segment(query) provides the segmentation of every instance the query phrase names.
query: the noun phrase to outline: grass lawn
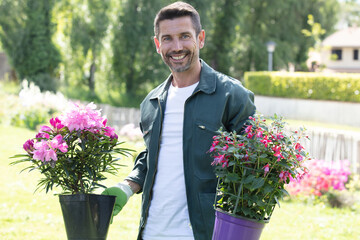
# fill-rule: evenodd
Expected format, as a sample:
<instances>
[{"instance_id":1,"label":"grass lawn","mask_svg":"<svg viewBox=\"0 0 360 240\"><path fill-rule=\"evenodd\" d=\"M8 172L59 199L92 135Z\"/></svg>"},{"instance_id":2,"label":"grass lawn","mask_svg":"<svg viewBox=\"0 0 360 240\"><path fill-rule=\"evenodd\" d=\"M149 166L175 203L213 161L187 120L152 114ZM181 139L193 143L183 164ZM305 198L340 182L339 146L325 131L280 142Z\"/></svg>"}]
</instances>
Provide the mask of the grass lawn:
<instances>
[{"instance_id":1,"label":"grass lawn","mask_svg":"<svg viewBox=\"0 0 360 240\"><path fill-rule=\"evenodd\" d=\"M13 240L25 239L30 240L65 240L66 236L58 197L50 193L38 192L34 193L39 176L37 172L26 173L28 172L19 173L23 166L9 166L9 157L22 151L22 144L28 139L34 137L34 132L23 129L0 125L0 168L1 172L0 179L0 239ZM303 240L310 239L334 239L339 240L344 239L360 239L360 209L359 205L354 209L332 209L320 204L316 205L305 204L297 201L281 202L281 208L276 209L271 220L264 229L261 240L286 239L299 239ZM115 218L108 235L108 240L132 240L136 239L140 210L141 195L136 195L131 198L122 212ZM118 176L111 176L103 183L107 186L111 186L122 180L130 171L132 167L132 158L123 159L123 164L128 165L120 170Z\"/></svg>"}]
</instances>

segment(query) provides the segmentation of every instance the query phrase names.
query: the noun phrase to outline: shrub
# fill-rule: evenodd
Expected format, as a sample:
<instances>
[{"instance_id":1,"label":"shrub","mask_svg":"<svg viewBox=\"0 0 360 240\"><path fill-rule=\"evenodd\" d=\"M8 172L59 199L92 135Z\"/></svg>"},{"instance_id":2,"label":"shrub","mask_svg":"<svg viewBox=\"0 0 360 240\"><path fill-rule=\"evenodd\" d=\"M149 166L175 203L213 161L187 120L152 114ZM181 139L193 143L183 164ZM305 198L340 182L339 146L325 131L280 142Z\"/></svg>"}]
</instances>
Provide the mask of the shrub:
<instances>
[{"instance_id":1,"label":"shrub","mask_svg":"<svg viewBox=\"0 0 360 240\"><path fill-rule=\"evenodd\" d=\"M292 98L327 100L345 101L356 102L360 102L360 74L354 74L338 73L334 74L316 73L302 73L298 72L294 73L272 72L246 72L244 78L246 87L256 94L267 96L285 97Z\"/></svg>"},{"instance_id":2,"label":"shrub","mask_svg":"<svg viewBox=\"0 0 360 240\"><path fill-rule=\"evenodd\" d=\"M67 99L60 93L55 94L47 91L45 92L41 92L38 86L33 83L29 84L26 80L22 82L22 89L19 94L19 101L18 105L11 109L10 123L15 126L26 127L30 129L35 130L38 125L44 123L55 113L65 109L68 103Z\"/></svg>"},{"instance_id":3,"label":"shrub","mask_svg":"<svg viewBox=\"0 0 360 240\"><path fill-rule=\"evenodd\" d=\"M331 190L339 190L337 191L346 190L345 185L348 181L349 177L351 173L349 169L349 162L344 160L336 163L322 160L313 160L307 162L308 174L304 176L301 180L297 181L293 180L291 182L287 187L287 189L291 195L297 195L301 194L309 196L310 195L321 196L327 193Z\"/></svg>"}]
</instances>

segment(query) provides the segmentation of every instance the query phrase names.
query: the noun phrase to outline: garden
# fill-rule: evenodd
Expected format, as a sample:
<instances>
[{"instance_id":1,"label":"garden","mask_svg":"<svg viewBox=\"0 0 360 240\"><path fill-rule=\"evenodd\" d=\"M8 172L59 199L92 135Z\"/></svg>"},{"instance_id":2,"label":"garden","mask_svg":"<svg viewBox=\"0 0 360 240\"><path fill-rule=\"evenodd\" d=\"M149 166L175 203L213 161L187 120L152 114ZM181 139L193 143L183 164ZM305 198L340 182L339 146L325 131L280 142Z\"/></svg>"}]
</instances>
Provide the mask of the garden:
<instances>
[{"instance_id":1,"label":"garden","mask_svg":"<svg viewBox=\"0 0 360 240\"><path fill-rule=\"evenodd\" d=\"M40 173L35 171L19 173L25 166L21 164L10 166L10 157L21 152L24 142L28 139L33 138L40 125L45 123L48 118L65 106L66 99L60 94L42 93L34 86L24 87L18 96L11 87L2 85L0 102L3 107L1 111L0 139L1 143L0 150L2 152L0 161L1 175L0 239L66 239L66 234L58 196L54 195L57 190L47 193L41 190L35 191ZM358 225L360 221L359 184L359 178L350 172L345 160L341 164L331 164L322 160L312 159L308 164L309 173L299 182L291 181L287 188L292 197L285 197L276 208L269 222L264 229L261 239L357 239L360 234ZM129 201L126 206L114 220L109 229L108 239L135 239L139 221L141 195L135 195ZM123 179L131 171L133 163L133 156L122 157L119 163L123 165L116 175L106 175L107 179L101 183L106 186L112 186ZM138 152L144 148L137 131L132 132L125 134L118 137L125 142L125 147L133 149ZM102 189L97 189L95 193L101 193ZM28 111L23 111L25 104Z\"/></svg>"}]
</instances>

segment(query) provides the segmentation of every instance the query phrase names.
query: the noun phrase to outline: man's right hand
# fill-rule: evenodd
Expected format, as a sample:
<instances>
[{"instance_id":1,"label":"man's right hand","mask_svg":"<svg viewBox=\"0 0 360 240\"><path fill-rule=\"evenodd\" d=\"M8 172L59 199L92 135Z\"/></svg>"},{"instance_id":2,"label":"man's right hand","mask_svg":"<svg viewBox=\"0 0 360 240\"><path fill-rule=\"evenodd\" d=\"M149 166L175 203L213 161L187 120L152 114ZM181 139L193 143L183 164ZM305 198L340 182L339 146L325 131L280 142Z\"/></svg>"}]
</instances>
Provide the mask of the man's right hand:
<instances>
[{"instance_id":1,"label":"man's right hand","mask_svg":"<svg viewBox=\"0 0 360 240\"><path fill-rule=\"evenodd\" d=\"M131 195L132 197L133 193L131 189L128 184L122 183L118 183L116 186L105 189L102 193L102 195L109 195L116 196L115 204L113 212L113 216L115 216L120 212L127 202Z\"/></svg>"}]
</instances>

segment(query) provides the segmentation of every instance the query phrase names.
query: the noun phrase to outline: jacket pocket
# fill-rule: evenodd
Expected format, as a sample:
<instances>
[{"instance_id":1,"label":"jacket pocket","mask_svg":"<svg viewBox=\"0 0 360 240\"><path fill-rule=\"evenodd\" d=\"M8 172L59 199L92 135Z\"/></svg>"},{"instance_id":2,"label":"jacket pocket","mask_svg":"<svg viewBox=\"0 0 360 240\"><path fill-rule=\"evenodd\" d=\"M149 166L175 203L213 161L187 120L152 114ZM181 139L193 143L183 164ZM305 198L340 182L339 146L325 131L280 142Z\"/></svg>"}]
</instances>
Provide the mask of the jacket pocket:
<instances>
[{"instance_id":1,"label":"jacket pocket","mask_svg":"<svg viewBox=\"0 0 360 240\"><path fill-rule=\"evenodd\" d=\"M196 121L195 125L195 129L193 135L193 143L196 147L194 149L194 172L197 178L201 180L215 179L214 167L211 165L212 161L212 157L210 155L209 150L211 146L213 140L213 136L218 135L218 131L219 127L213 124L209 124L203 121Z\"/></svg>"}]
</instances>

